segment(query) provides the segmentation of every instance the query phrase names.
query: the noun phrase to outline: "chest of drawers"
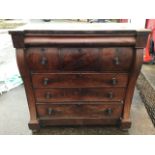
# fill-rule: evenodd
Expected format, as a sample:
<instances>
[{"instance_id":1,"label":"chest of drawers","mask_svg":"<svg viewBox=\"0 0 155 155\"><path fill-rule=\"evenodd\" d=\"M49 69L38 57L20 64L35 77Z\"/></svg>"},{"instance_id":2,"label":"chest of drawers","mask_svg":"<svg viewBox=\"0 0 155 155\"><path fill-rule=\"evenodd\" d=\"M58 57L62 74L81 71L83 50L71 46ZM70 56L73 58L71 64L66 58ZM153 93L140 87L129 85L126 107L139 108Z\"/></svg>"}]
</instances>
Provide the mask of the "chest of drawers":
<instances>
[{"instance_id":1,"label":"chest of drawers","mask_svg":"<svg viewBox=\"0 0 155 155\"><path fill-rule=\"evenodd\" d=\"M21 75L23 79L28 103L30 115L29 129L36 130L43 126L68 125L118 125L123 129L127 129L131 127L130 114L130 109L134 90L137 78L139 74L142 62L143 52L149 32L148 30L116 30L118 29L109 30L53 30L51 26L51 29L33 30L34 29L9 31L12 36L13 44L16 49L17 62Z\"/></svg>"}]
</instances>

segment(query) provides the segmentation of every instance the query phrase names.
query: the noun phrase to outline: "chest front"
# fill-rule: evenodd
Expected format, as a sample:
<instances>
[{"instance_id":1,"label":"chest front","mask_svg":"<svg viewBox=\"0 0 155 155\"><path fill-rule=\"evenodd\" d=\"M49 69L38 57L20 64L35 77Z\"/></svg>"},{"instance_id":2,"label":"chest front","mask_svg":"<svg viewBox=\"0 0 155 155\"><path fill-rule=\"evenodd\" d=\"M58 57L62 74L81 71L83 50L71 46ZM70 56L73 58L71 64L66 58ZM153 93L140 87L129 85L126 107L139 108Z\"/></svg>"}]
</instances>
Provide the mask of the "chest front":
<instances>
[{"instance_id":1,"label":"chest front","mask_svg":"<svg viewBox=\"0 0 155 155\"><path fill-rule=\"evenodd\" d=\"M97 35L92 37L87 36L87 38L79 35L74 37L74 33L71 40L67 35L62 37L58 36L47 36L43 33L39 32L39 36L32 33L24 36L22 45L17 42L18 35L12 34L15 46L24 46L22 47L17 47L17 60L19 69L24 82L30 113L30 121L29 125L30 129L38 129L42 126L69 125L119 125L123 128L129 128L131 124L130 119L130 108L135 85L140 69L142 62L142 57L144 42L140 44L141 48L136 48L137 43L134 34L127 36L123 39L124 35L120 37L121 33L117 36L110 35L110 39L103 35L102 37Z\"/></svg>"}]
</instances>

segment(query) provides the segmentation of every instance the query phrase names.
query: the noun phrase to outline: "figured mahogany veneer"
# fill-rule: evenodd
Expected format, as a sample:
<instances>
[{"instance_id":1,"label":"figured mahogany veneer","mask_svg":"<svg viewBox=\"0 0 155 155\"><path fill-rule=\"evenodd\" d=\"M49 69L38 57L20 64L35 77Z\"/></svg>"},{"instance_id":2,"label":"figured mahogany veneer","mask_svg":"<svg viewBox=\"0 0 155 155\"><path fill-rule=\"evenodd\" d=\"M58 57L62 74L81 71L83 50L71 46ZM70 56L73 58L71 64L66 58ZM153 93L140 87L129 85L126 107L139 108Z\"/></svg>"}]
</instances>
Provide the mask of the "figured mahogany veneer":
<instances>
[{"instance_id":1,"label":"figured mahogany veneer","mask_svg":"<svg viewBox=\"0 0 155 155\"><path fill-rule=\"evenodd\" d=\"M131 48L117 47L114 48L26 48L25 50L26 60L29 67L33 72L55 72L66 71L70 72L81 71L85 72L86 71L93 71L97 72L110 71L126 71L126 72L130 70L133 59L133 49Z\"/></svg>"},{"instance_id":2,"label":"figured mahogany veneer","mask_svg":"<svg viewBox=\"0 0 155 155\"><path fill-rule=\"evenodd\" d=\"M32 83L34 88L81 88L106 87L126 87L128 82L128 74L126 73L47 73L40 73L42 74L35 73L37 74L32 74ZM69 82L69 86L68 84Z\"/></svg>"},{"instance_id":3,"label":"figured mahogany veneer","mask_svg":"<svg viewBox=\"0 0 155 155\"><path fill-rule=\"evenodd\" d=\"M110 100L116 101L120 101L124 99L125 93L125 88L88 88L66 88L56 89L50 88L52 89L36 89L35 92L36 101L39 102L55 102L72 101L112 101Z\"/></svg>"},{"instance_id":4,"label":"figured mahogany veneer","mask_svg":"<svg viewBox=\"0 0 155 155\"><path fill-rule=\"evenodd\" d=\"M111 118L119 119L117 118L121 117L122 107L123 109L123 104L110 104L102 103L100 104L63 104L54 104L50 105L46 104L47 105L43 104L37 105L37 110L39 117L44 118L48 118L50 117L55 118L53 117L60 118L72 118L70 117L77 118L91 117L98 118L106 118L113 119Z\"/></svg>"},{"instance_id":5,"label":"figured mahogany veneer","mask_svg":"<svg viewBox=\"0 0 155 155\"><path fill-rule=\"evenodd\" d=\"M33 130L38 130L40 126L69 125L119 125L121 128L126 129L130 128L131 124L130 117L130 110L136 81L139 74L142 63L143 56L143 52L149 32L149 30L122 30L118 29L108 30L52 30L51 26L51 30L21 30L9 31L12 36L13 44L16 49L17 62L21 75L23 79L30 113L30 118L29 127Z\"/></svg>"}]
</instances>

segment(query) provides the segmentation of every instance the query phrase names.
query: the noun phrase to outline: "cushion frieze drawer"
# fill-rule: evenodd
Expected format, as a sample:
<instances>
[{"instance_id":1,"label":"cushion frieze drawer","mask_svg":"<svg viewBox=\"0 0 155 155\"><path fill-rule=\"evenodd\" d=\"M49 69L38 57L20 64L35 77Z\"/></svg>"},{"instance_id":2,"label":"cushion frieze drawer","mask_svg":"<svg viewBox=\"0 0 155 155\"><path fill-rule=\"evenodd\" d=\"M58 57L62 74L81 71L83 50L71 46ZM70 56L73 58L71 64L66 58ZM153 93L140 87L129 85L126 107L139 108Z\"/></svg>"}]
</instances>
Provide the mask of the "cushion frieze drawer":
<instances>
[{"instance_id":1,"label":"cushion frieze drawer","mask_svg":"<svg viewBox=\"0 0 155 155\"><path fill-rule=\"evenodd\" d=\"M42 72L49 71L55 72L56 71L108 71L128 71L130 68L132 63L133 57L133 49L129 47L128 48L124 47L120 47L110 48L107 47L103 48L28 48L25 50L27 63L29 67L33 72L38 71Z\"/></svg>"},{"instance_id":2,"label":"cushion frieze drawer","mask_svg":"<svg viewBox=\"0 0 155 155\"><path fill-rule=\"evenodd\" d=\"M51 105L37 105L37 110L39 118L40 117L48 117L55 118L53 117L60 118L65 118L84 117L91 118L95 117L106 118L120 118L122 113L123 105L121 104L101 104L70 104L72 105L66 104L62 104L60 105L55 104Z\"/></svg>"},{"instance_id":3,"label":"cushion frieze drawer","mask_svg":"<svg viewBox=\"0 0 155 155\"><path fill-rule=\"evenodd\" d=\"M120 101L124 99L125 93L125 88L88 88L63 88L59 89L36 89L35 92L36 101L39 102L57 102L74 101Z\"/></svg>"},{"instance_id":4,"label":"cushion frieze drawer","mask_svg":"<svg viewBox=\"0 0 155 155\"><path fill-rule=\"evenodd\" d=\"M36 88L75 88L94 87L125 87L127 86L128 78L128 74L118 73L83 73L79 74L81 73L74 74L76 73L70 74L72 73L51 73L47 74L45 73L43 74L32 74L32 79L33 87Z\"/></svg>"}]
</instances>

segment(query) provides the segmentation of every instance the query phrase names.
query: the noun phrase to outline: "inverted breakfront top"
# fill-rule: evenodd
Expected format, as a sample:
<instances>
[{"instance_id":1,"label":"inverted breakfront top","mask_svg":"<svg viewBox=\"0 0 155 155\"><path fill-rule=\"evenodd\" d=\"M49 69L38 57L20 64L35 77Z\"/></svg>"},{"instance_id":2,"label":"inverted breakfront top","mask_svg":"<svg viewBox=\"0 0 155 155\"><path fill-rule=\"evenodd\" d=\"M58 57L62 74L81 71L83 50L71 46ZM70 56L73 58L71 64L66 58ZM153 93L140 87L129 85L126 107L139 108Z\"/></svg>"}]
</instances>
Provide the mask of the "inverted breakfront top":
<instances>
[{"instance_id":1,"label":"inverted breakfront top","mask_svg":"<svg viewBox=\"0 0 155 155\"><path fill-rule=\"evenodd\" d=\"M121 23L115 23L117 24L109 23L103 23L105 24L99 23L49 23L45 23L43 24L28 24L17 29L9 31L10 34L15 38L13 43L16 48L31 46L36 46L40 45L44 46L67 45L80 45L85 46L83 45L92 46L108 46L109 44L112 46L127 46L144 47L144 42L145 42L147 38L146 37L150 30L146 29L138 29L132 25L131 24Z\"/></svg>"}]
</instances>

